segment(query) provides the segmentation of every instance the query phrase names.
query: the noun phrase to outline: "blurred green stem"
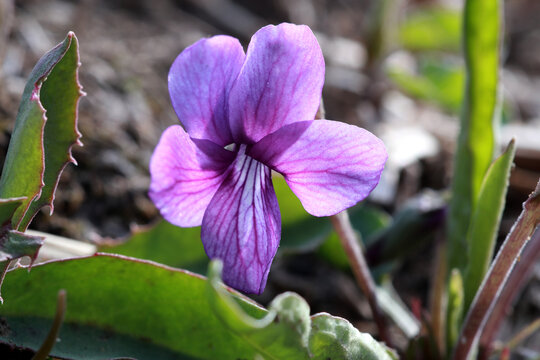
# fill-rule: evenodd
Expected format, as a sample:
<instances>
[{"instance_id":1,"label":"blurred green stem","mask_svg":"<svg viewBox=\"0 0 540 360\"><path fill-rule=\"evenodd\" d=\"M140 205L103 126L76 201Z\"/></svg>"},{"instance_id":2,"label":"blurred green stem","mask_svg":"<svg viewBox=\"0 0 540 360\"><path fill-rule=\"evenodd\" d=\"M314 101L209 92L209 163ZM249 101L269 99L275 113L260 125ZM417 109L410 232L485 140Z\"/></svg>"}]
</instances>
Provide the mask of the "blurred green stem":
<instances>
[{"instance_id":1,"label":"blurred green stem","mask_svg":"<svg viewBox=\"0 0 540 360\"><path fill-rule=\"evenodd\" d=\"M66 298L66 291L62 289L58 293L57 308L53 324L45 340L42 345L36 353L32 359L33 360L45 360L49 358L49 355L57 341L58 335L63 322L66 310L67 303Z\"/></svg>"},{"instance_id":2,"label":"blurred green stem","mask_svg":"<svg viewBox=\"0 0 540 360\"><path fill-rule=\"evenodd\" d=\"M404 2L403 0L382 0L373 2L369 17L370 21L367 31L367 69L379 66L382 60L395 46L399 21L399 14Z\"/></svg>"}]
</instances>

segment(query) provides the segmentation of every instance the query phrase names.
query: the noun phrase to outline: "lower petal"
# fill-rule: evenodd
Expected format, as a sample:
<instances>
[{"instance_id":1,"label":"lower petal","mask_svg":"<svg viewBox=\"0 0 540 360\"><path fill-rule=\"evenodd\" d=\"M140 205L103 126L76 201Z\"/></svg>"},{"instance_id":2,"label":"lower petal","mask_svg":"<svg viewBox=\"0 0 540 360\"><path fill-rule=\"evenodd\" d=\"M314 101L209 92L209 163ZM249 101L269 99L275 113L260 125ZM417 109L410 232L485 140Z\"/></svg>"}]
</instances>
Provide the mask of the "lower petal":
<instances>
[{"instance_id":1,"label":"lower petal","mask_svg":"<svg viewBox=\"0 0 540 360\"><path fill-rule=\"evenodd\" d=\"M219 258L224 262L223 279L225 283L244 292L261 294L265 287L271 263L277 250L281 234L281 222L278 203L272 184L270 169L259 162L245 155L245 147L242 146L227 176L209 204L203 219L201 236L206 252L210 258Z\"/></svg>"},{"instance_id":2,"label":"lower petal","mask_svg":"<svg viewBox=\"0 0 540 360\"><path fill-rule=\"evenodd\" d=\"M249 154L273 169L283 174L292 191L297 195L307 212L316 216L330 216L354 205L368 196L378 183L387 157L383 142L368 131L358 127L339 122L326 120L296 122L283 127L262 139L254 145Z\"/></svg>"},{"instance_id":3,"label":"lower petal","mask_svg":"<svg viewBox=\"0 0 540 360\"><path fill-rule=\"evenodd\" d=\"M192 140L180 125L174 125L165 130L152 156L150 164L151 181L149 195L165 219L171 223L179 226L188 227L201 225L202 219L207 206L226 175L226 171L233 158L233 153L207 140Z\"/></svg>"}]
</instances>

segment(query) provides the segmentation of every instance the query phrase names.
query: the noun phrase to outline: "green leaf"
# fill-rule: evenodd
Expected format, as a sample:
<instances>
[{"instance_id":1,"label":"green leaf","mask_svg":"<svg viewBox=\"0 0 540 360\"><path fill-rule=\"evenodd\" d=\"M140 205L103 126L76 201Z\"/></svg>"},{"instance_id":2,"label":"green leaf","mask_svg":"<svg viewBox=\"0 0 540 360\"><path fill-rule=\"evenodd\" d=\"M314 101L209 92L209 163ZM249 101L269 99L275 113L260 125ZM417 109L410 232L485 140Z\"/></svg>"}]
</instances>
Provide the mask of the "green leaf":
<instances>
[{"instance_id":1,"label":"green leaf","mask_svg":"<svg viewBox=\"0 0 540 360\"><path fill-rule=\"evenodd\" d=\"M455 10L447 9L440 7L427 8L419 9L408 15L405 21L401 26L399 32L399 38L404 48L411 50L438 50L458 52L460 49L461 27L461 13Z\"/></svg>"},{"instance_id":2,"label":"green leaf","mask_svg":"<svg viewBox=\"0 0 540 360\"><path fill-rule=\"evenodd\" d=\"M498 83L499 77L502 7L499 0L467 0L465 4L463 16L464 28L464 48L466 67L466 80L464 102L461 119L461 126L455 158L454 173L452 183L452 194L447 231L449 243L449 269L457 268L463 271L469 259L463 254L467 252L466 236L478 199L483 179L494 155L495 136L494 131L500 120L500 113Z\"/></svg>"},{"instance_id":3,"label":"green leaf","mask_svg":"<svg viewBox=\"0 0 540 360\"><path fill-rule=\"evenodd\" d=\"M30 235L14 230L10 230L3 232L0 238L0 263L14 259L26 256L33 258L37 255L37 252L43 243L43 237Z\"/></svg>"},{"instance_id":4,"label":"green leaf","mask_svg":"<svg viewBox=\"0 0 540 360\"><path fill-rule=\"evenodd\" d=\"M48 74L39 93L41 102L46 111L46 119L43 136L45 163L45 170L43 176L44 185L39 196L34 199L19 226L19 230L26 228L36 213L44 206L50 206L50 211L52 215L54 196L61 173L68 163L77 164L71 153L72 145L81 145L79 140L81 136L77 128L78 104L82 95L81 86L78 80L78 70L80 65L78 43L75 33L70 32L64 41L58 46L65 49L62 56Z\"/></svg>"},{"instance_id":5,"label":"green leaf","mask_svg":"<svg viewBox=\"0 0 540 360\"><path fill-rule=\"evenodd\" d=\"M388 76L397 86L402 91L408 95L417 99L429 102L439 106L451 113L457 114L461 106L463 94L464 76L463 67L437 58L424 56L420 58L420 63L417 74L413 74L397 67L388 67L387 72Z\"/></svg>"},{"instance_id":6,"label":"green leaf","mask_svg":"<svg viewBox=\"0 0 540 360\"><path fill-rule=\"evenodd\" d=\"M391 350L375 340L368 334L360 332L347 321L343 318L335 317L325 313L321 313L312 316L311 331L309 341L309 348L314 360L341 359L351 359L374 360L378 359L397 360L398 356Z\"/></svg>"},{"instance_id":7,"label":"green leaf","mask_svg":"<svg viewBox=\"0 0 540 360\"><path fill-rule=\"evenodd\" d=\"M502 214L504 207L511 167L515 152L515 142L512 140L503 154L491 165L484 179L475 211L474 216L472 219L467 238L469 253L469 258L474 260L469 262L465 274L464 280L465 302L464 309L467 310L471 303L488 269L493 256L494 247Z\"/></svg>"},{"instance_id":8,"label":"green leaf","mask_svg":"<svg viewBox=\"0 0 540 360\"><path fill-rule=\"evenodd\" d=\"M240 294L222 285L219 280L219 268L213 263L208 282L204 277L141 260L98 253L91 257L52 262L35 266L30 274L24 269L15 269L5 281L6 301L0 308L0 318L3 330L0 334L0 342L21 348L38 349L46 336L54 317L56 295L59 289L65 289L68 301L64 324L50 356L72 359L98 359L120 357L131 357L139 359L254 359L258 354L267 359L309 359L308 347L314 349L313 358L319 359L331 349L340 349L347 357L332 356L336 359L372 358L377 353L377 359L392 359L391 353L368 335L361 334L345 320L333 317L333 323L322 325L315 317L328 315L315 315L311 321L308 304L296 294L286 293L276 297L267 311Z\"/></svg>"},{"instance_id":9,"label":"green leaf","mask_svg":"<svg viewBox=\"0 0 540 360\"><path fill-rule=\"evenodd\" d=\"M74 359L100 359L118 357L132 357L140 359L235 359L240 355L250 358L254 358L254 351L226 328L215 316L206 296L206 281L204 277L139 260L103 254L89 257L36 265L29 274L24 268L11 271L5 282L5 304L0 307L0 316L5 322L5 328L13 330L0 333L0 341L34 349L38 349L50 328L56 306L56 295L59 289L66 289L68 301L64 324L59 335L61 340L53 349L52 355ZM231 295L247 314L255 318L264 316L267 311L234 291Z\"/></svg>"},{"instance_id":10,"label":"green leaf","mask_svg":"<svg viewBox=\"0 0 540 360\"><path fill-rule=\"evenodd\" d=\"M12 223L13 228L24 231L38 208L52 200L58 176L67 161L72 161L69 151L71 144L64 149L67 133L73 133L73 142L77 142L79 135L75 127L76 115L76 105L81 92L76 77L78 63L78 55L75 35L70 32L65 40L42 57L32 71L23 93L22 98L0 181L0 198L26 197L13 216ZM59 164L59 158L65 159L63 163ZM45 129L50 122L49 130Z\"/></svg>"},{"instance_id":11,"label":"green leaf","mask_svg":"<svg viewBox=\"0 0 540 360\"><path fill-rule=\"evenodd\" d=\"M111 246L100 246L99 251L111 253L115 253L137 258L149 260L171 266L201 273L206 272L209 260L204 250L200 236L200 227L192 228L182 228L175 225L171 224L164 220L160 220L157 224L141 228L135 231L126 241L119 245Z\"/></svg>"},{"instance_id":12,"label":"green leaf","mask_svg":"<svg viewBox=\"0 0 540 360\"><path fill-rule=\"evenodd\" d=\"M18 207L22 204L26 197L17 197L19 198L0 199L0 226L7 225L7 222L10 221L14 213Z\"/></svg>"},{"instance_id":13,"label":"green leaf","mask_svg":"<svg viewBox=\"0 0 540 360\"><path fill-rule=\"evenodd\" d=\"M302 298L293 293L284 293L275 298L271 304L269 313L262 319L252 318L240 308L220 282L220 278L222 266L221 262L211 262L207 288L209 301L215 313L223 323L227 327L247 344L251 345L254 351L265 359L308 359L307 344L310 327L309 306Z\"/></svg>"},{"instance_id":14,"label":"green leaf","mask_svg":"<svg viewBox=\"0 0 540 360\"><path fill-rule=\"evenodd\" d=\"M14 230L9 230L9 227L3 227L0 232L0 288L8 267L11 260L21 258L27 256L31 258L31 263L36 259L39 249L43 244L44 238L40 236L33 236ZM3 300L0 295L0 304Z\"/></svg>"},{"instance_id":15,"label":"green leaf","mask_svg":"<svg viewBox=\"0 0 540 360\"><path fill-rule=\"evenodd\" d=\"M299 295L292 293L285 293L276 297L270 305L268 314L263 318L253 318L243 311L233 300L229 294L219 282L219 276L222 264L218 262L211 262L208 286L209 300L213 306L218 317L236 334L250 344L262 358L269 359L397 359L392 351L376 341L368 334L361 333L346 320L323 313L309 317L309 306Z\"/></svg>"},{"instance_id":16,"label":"green leaf","mask_svg":"<svg viewBox=\"0 0 540 360\"><path fill-rule=\"evenodd\" d=\"M368 246L377 239L378 235L382 233L392 222L392 217L386 212L377 207L361 204L348 210L351 223L354 229L360 233L363 242Z\"/></svg>"},{"instance_id":17,"label":"green leaf","mask_svg":"<svg viewBox=\"0 0 540 360\"><path fill-rule=\"evenodd\" d=\"M324 242L317 250L317 255L321 258L325 260L332 265L340 269L345 271L350 270L349 260L346 253L336 232L332 232L327 238Z\"/></svg>"},{"instance_id":18,"label":"green leaf","mask_svg":"<svg viewBox=\"0 0 540 360\"><path fill-rule=\"evenodd\" d=\"M273 183L280 209L282 221L282 236L280 244L280 251L290 252L294 252L311 250L320 245L330 233L332 228L328 217L321 218L312 216L305 211L300 201L292 191L282 177L274 176Z\"/></svg>"},{"instance_id":19,"label":"green leaf","mask_svg":"<svg viewBox=\"0 0 540 360\"><path fill-rule=\"evenodd\" d=\"M438 193L432 192L424 192L407 201L407 203L397 212L391 224L377 234L374 240L367 248L366 255L371 265L375 265L402 260L407 256L418 251L427 243L433 239L435 234L444 223L446 211L446 204L443 198Z\"/></svg>"}]
</instances>

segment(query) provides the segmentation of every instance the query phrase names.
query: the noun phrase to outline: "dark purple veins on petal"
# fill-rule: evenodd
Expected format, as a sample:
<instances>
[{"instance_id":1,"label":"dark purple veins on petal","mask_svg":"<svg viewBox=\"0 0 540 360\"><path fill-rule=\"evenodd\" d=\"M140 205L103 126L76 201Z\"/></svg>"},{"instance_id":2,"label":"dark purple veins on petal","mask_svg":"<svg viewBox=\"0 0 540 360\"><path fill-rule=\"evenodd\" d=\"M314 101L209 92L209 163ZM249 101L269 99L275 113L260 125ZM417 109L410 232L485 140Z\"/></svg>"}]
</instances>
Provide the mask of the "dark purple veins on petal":
<instances>
[{"instance_id":1,"label":"dark purple veins on petal","mask_svg":"<svg viewBox=\"0 0 540 360\"><path fill-rule=\"evenodd\" d=\"M277 250L281 234L281 223L278 203L271 181L271 172L268 167L245 154L245 145L241 145L235 161L231 166L230 171L208 206L203 218L201 235L206 252L210 258L219 258L224 262L223 277L224 282L233 287L248 293L255 293L259 294L264 290L272 260Z\"/></svg>"},{"instance_id":2,"label":"dark purple veins on petal","mask_svg":"<svg viewBox=\"0 0 540 360\"><path fill-rule=\"evenodd\" d=\"M270 25L262 28L253 36L248 48L245 61L236 80L231 89L229 96L229 118L232 134L235 141L251 144L283 126L300 120L313 119L319 106L324 78L324 59L316 38L309 27L284 23L276 26Z\"/></svg>"},{"instance_id":3,"label":"dark purple veins on petal","mask_svg":"<svg viewBox=\"0 0 540 360\"><path fill-rule=\"evenodd\" d=\"M381 140L367 131L358 127L334 121L324 120L313 120L296 122L285 126L266 136L250 148L248 154L284 175L287 182L309 213L316 216L330 216L354 205L365 198L375 187L379 181L387 157L387 153Z\"/></svg>"},{"instance_id":4,"label":"dark purple veins on petal","mask_svg":"<svg viewBox=\"0 0 540 360\"><path fill-rule=\"evenodd\" d=\"M153 154L150 164L151 181L149 195L158 208L165 219L173 224L186 227L201 225L202 219L207 206L223 180L227 169L234 159L234 154L222 148L209 140L203 140L191 139L181 126L173 125L164 132Z\"/></svg>"}]
</instances>

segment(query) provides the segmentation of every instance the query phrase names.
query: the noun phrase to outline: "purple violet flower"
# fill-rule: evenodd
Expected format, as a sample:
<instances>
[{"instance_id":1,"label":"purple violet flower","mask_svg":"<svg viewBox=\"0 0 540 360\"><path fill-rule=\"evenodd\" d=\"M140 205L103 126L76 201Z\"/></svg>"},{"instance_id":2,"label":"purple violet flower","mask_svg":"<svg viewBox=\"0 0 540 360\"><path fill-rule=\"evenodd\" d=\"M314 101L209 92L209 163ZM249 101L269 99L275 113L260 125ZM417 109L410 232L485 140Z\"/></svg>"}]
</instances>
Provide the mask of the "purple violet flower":
<instances>
[{"instance_id":1,"label":"purple violet flower","mask_svg":"<svg viewBox=\"0 0 540 360\"><path fill-rule=\"evenodd\" d=\"M183 228L202 225L201 238L209 258L219 258L224 262L223 279L228 285L248 293L263 293L271 264L277 250L281 235L280 211L271 178L271 169L282 174L307 211L314 216L330 216L354 205L365 198L378 183L387 155L382 141L366 130L340 122L314 119L320 103L325 69L323 55L316 39L309 27L284 23L277 26L270 25L261 29L253 36L245 54L238 40L228 36L217 36L199 41L184 50L177 58L170 69L168 81L172 104L185 129L176 124L165 130L153 154L150 165L151 179L150 196L166 220Z\"/></svg>"}]
</instances>

